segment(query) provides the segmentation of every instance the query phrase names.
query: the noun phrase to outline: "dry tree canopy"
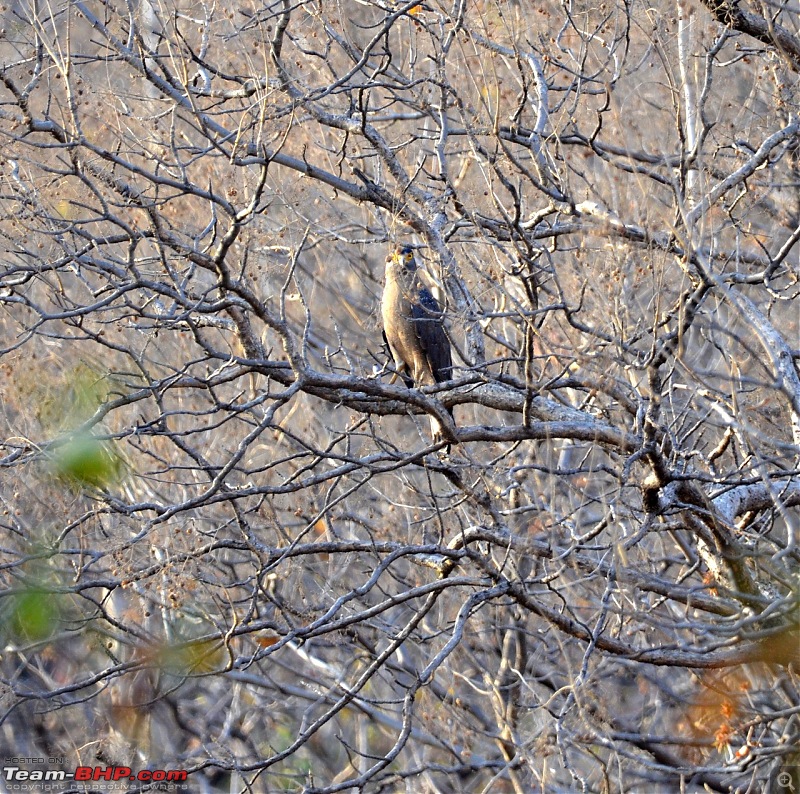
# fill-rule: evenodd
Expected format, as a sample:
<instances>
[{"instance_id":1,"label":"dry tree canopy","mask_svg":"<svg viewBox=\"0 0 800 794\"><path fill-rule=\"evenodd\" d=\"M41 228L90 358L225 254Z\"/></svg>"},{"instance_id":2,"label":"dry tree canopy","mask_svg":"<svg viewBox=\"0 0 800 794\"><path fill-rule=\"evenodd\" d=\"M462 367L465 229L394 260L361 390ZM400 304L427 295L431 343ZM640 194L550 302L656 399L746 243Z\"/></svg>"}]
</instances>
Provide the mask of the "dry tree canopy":
<instances>
[{"instance_id":1,"label":"dry tree canopy","mask_svg":"<svg viewBox=\"0 0 800 794\"><path fill-rule=\"evenodd\" d=\"M193 0L18 1L3 6L0 82L0 747L5 758L58 759L61 770L110 765L186 772L186 791L755 791L797 777L800 520L800 322L800 33L796 6L780 2L415 0ZM386 256L397 245L411 246L443 308L454 366L450 381L416 388L394 378L378 319ZM448 437L432 441L431 416Z\"/></svg>"}]
</instances>

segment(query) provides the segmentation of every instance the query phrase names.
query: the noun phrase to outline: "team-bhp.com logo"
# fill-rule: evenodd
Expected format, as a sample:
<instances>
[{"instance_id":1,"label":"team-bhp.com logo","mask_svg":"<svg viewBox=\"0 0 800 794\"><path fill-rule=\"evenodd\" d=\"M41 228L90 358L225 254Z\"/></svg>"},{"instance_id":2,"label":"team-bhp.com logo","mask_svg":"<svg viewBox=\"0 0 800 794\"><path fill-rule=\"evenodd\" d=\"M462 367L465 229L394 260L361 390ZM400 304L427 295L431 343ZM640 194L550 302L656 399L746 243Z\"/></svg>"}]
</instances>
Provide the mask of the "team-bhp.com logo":
<instances>
[{"instance_id":1,"label":"team-bhp.com logo","mask_svg":"<svg viewBox=\"0 0 800 794\"><path fill-rule=\"evenodd\" d=\"M24 790L36 790L36 783L45 784L72 781L107 781L111 782L130 781L149 783L171 783L186 782L188 773L184 770L142 770L135 773L130 767L118 766L101 767L99 766L78 766L74 772L66 772L62 770L23 769L17 766L3 766L3 775L7 784L27 784ZM15 785L8 787L14 790L19 790L23 787Z\"/></svg>"}]
</instances>

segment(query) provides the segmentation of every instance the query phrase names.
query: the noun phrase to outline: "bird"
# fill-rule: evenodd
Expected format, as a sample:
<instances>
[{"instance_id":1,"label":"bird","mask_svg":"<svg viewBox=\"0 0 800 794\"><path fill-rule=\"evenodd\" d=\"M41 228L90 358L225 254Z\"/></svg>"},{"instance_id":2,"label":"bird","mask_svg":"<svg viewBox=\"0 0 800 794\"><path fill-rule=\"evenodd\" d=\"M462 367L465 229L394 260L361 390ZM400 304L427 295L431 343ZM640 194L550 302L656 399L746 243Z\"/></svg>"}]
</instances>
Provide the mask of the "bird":
<instances>
[{"instance_id":1,"label":"bird","mask_svg":"<svg viewBox=\"0 0 800 794\"><path fill-rule=\"evenodd\" d=\"M444 328L443 311L435 297L422 281L413 249L409 246L398 246L386 259L384 288L381 304L384 338L395 364L395 372L392 383L399 374L408 388L434 385L451 379L453 367L450 343ZM435 417L430 417L434 442L438 443L445 438L441 421ZM447 412L453 417L453 411L450 407Z\"/></svg>"}]
</instances>

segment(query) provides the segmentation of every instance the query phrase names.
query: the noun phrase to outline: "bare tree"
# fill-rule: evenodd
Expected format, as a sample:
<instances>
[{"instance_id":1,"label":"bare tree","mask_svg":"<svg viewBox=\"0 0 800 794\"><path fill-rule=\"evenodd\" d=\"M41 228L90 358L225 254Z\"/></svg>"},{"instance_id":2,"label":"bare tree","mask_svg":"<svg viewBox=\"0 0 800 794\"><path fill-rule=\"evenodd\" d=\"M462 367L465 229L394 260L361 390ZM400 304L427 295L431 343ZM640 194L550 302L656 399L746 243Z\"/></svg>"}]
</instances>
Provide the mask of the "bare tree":
<instances>
[{"instance_id":1,"label":"bare tree","mask_svg":"<svg viewBox=\"0 0 800 794\"><path fill-rule=\"evenodd\" d=\"M797 303L800 243L800 34L794 6L755 2L560 3L283 0L239 4L22 1L4 10L0 80L0 420L2 698L0 743L5 757L61 758L64 767L108 765L187 771L191 791L761 791L798 765L800 350ZM414 388L397 379L379 327L384 258L397 245L412 246L442 304L455 367L447 382Z\"/></svg>"}]
</instances>

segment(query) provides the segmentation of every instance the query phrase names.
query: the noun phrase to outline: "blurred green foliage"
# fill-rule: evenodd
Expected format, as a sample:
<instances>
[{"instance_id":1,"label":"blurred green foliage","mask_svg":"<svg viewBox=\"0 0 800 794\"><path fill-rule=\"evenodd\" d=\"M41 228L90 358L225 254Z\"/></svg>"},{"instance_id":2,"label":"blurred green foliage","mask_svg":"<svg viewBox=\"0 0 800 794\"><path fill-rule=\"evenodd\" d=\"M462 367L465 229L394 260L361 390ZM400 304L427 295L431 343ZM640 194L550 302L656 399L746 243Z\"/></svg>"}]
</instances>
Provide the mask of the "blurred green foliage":
<instances>
[{"instance_id":1,"label":"blurred green foliage","mask_svg":"<svg viewBox=\"0 0 800 794\"><path fill-rule=\"evenodd\" d=\"M56 448L53 458L55 469L59 475L67 480L80 486L108 487L119 479L121 471L121 460L114 450L112 444L89 433L77 433L68 438L66 442Z\"/></svg>"},{"instance_id":2,"label":"blurred green foliage","mask_svg":"<svg viewBox=\"0 0 800 794\"><path fill-rule=\"evenodd\" d=\"M46 392L41 393L38 411L38 417L45 431L55 434L57 439L51 450L51 463L56 475L70 484L80 487L108 487L120 479L122 472L122 459L112 442L87 429L75 430L90 419L109 398L114 379L83 362L67 372L54 384L46 384Z\"/></svg>"},{"instance_id":3,"label":"blurred green foliage","mask_svg":"<svg viewBox=\"0 0 800 794\"><path fill-rule=\"evenodd\" d=\"M56 595L41 587L32 586L9 597L2 613L2 632L6 640L19 644L40 642L49 639L60 624L61 612L59 601Z\"/></svg>"}]
</instances>

